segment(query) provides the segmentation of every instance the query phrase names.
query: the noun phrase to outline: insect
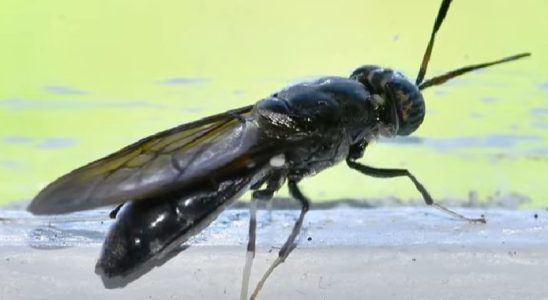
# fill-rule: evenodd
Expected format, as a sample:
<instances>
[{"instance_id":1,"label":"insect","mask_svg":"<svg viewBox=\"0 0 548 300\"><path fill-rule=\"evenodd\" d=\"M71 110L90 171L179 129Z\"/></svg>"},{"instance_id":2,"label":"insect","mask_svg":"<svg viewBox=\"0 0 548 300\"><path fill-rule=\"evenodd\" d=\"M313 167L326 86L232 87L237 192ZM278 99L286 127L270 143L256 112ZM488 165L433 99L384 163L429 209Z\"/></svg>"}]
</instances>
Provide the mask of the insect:
<instances>
[{"instance_id":1,"label":"insect","mask_svg":"<svg viewBox=\"0 0 548 300\"><path fill-rule=\"evenodd\" d=\"M422 90L445 82L467 72L523 58L531 54L524 53L485 63L467 66L424 80L436 35L446 16L452 0L443 0L416 80L412 82L397 71L372 65L363 66L355 70L349 78L332 76L290 86L252 105L235 109L176 127L145 138L112 154L66 174L50 184L35 197L28 209L34 214L60 214L110 205L119 205L111 214L116 219L107 236L96 269L106 287L122 287L172 256L180 245L207 226L228 206L248 190L253 191L250 206L249 238L242 280L241 299L247 299L249 277L255 250L256 212L257 201L267 201L287 182L290 194L301 204L300 213L289 236L280 250L276 259L260 280L251 297L255 299L272 271L285 260L294 248L311 201L299 190L299 183L304 177L313 175L344 160L350 168L368 176L388 178L404 176L410 179L427 204L442 210L458 218L471 222L486 223L483 218L468 218L437 204L416 177L406 169L384 169L367 166L357 162L371 141L380 136L390 137L410 135L420 126L425 116L425 105Z\"/></svg>"}]
</instances>

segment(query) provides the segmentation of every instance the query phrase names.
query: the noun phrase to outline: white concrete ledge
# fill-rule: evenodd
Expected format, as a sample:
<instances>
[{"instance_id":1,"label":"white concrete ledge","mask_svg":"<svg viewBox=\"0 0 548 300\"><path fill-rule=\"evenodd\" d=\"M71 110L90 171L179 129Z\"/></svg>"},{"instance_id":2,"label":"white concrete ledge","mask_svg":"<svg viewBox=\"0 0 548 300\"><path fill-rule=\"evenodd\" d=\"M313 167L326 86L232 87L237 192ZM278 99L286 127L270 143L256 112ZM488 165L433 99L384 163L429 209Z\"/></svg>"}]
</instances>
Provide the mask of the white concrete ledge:
<instances>
[{"instance_id":1,"label":"white concrete ledge","mask_svg":"<svg viewBox=\"0 0 548 300\"><path fill-rule=\"evenodd\" d=\"M260 299L548 299L548 210L514 211L494 209L458 209L461 213L473 217L484 214L488 221L486 225L472 224L452 219L434 209L413 207L367 209L347 208L309 211L298 247L266 283ZM53 218L37 218L17 210L0 210L0 217L8 219L0 222L0 299L238 299L247 237L247 210L228 210L211 226L191 241L191 247L123 289L107 290L93 271L103 239L111 222L104 217L109 211L94 211ZM296 211L283 210L272 212L272 221L268 223L268 212L259 212L258 249L252 272L252 286L276 255L276 248L281 246L297 215Z\"/></svg>"}]
</instances>

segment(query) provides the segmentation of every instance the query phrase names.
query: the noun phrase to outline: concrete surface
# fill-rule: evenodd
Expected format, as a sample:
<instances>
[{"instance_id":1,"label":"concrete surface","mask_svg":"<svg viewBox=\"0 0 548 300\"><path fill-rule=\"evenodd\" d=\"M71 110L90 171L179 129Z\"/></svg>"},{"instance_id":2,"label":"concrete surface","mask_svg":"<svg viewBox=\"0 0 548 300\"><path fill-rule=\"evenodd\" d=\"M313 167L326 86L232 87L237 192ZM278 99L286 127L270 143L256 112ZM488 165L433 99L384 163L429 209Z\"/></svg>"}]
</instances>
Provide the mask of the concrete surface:
<instances>
[{"instance_id":1,"label":"concrete surface","mask_svg":"<svg viewBox=\"0 0 548 300\"><path fill-rule=\"evenodd\" d=\"M262 299L548 299L548 210L520 211L494 209L457 209L461 213L474 217L484 214L488 221L485 225L471 224L453 219L430 208L399 207L370 209L348 208L309 211L298 247L273 274L260 295ZM4 218L0 224L0 299L238 299L247 237L247 210L227 210L212 226L189 242L192 246L123 289L106 290L93 270L103 239L111 222L105 218L106 210L88 212L52 218L37 218L19 210L0 210L0 217ZM254 262L251 286L255 283L275 257L297 215L296 211L274 210L270 222L267 211L259 211L258 253Z\"/></svg>"}]
</instances>

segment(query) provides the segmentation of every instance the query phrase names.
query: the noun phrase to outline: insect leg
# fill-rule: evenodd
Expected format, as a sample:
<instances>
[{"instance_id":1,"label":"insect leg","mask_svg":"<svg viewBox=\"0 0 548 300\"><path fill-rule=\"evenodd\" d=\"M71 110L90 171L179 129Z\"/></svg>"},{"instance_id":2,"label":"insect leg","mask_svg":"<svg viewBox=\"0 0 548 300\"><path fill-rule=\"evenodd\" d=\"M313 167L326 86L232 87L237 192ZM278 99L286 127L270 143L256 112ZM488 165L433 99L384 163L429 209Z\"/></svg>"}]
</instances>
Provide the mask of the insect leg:
<instances>
[{"instance_id":1,"label":"insect leg","mask_svg":"<svg viewBox=\"0 0 548 300\"><path fill-rule=\"evenodd\" d=\"M109 213L109 218L111 219L115 219L118 213L125 203L122 203L120 204Z\"/></svg>"},{"instance_id":2,"label":"insect leg","mask_svg":"<svg viewBox=\"0 0 548 300\"><path fill-rule=\"evenodd\" d=\"M276 259L265 273L257 285L252 295L251 294L251 299L255 299L266 281L275 268L282 263L296 246L296 242L295 241L301 229L303 223L304 217L309 208L310 202L302 193L298 187L296 181L290 180L288 183L289 191L292 197L299 201L301 205L301 209L299 217L295 223L291 233L286 241L280 250L277 258Z\"/></svg>"},{"instance_id":3,"label":"insect leg","mask_svg":"<svg viewBox=\"0 0 548 300\"><path fill-rule=\"evenodd\" d=\"M268 181L265 189L261 190L257 190L253 192L250 204L249 238L247 248L246 261L244 267L242 279L242 284L240 296L240 300L246 300L249 287L249 282L252 264L255 253L256 231L256 218L257 200L266 201L271 200L275 191L279 189L285 180L285 172L277 171L269 177L255 185L251 188L257 189L266 181Z\"/></svg>"},{"instance_id":4,"label":"insect leg","mask_svg":"<svg viewBox=\"0 0 548 300\"><path fill-rule=\"evenodd\" d=\"M270 223L272 222L272 212L273 204L273 200L266 202L267 216L267 222Z\"/></svg>"},{"instance_id":5,"label":"insect leg","mask_svg":"<svg viewBox=\"0 0 548 300\"><path fill-rule=\"evenodd\" d=\"M256 198L252 197L250 204L250 208L249 233L245 264L244 266L242 278L242 283L240 295L240 300L246 300L249 287L249 282L252 264L255 253L256 229Z\"/></svg>"},{"instance_id":6,"label":"insect leg","mask_svg":"<svg viewBox=\"0 0 548 300\"><path fill-rule=\"evenodd\" d=\"M409 178L414 184L416 188L421 194L427 205L432 206L459 219L474 223L486 223L485 218L468 218L449 209L439 204L435 203L431 196L422 184L417 180L415 176L406 169L383 169L370 167L359 163L349 159L347 159L347 165L351 168L358 171L363 174L366 175L379 178L389 178L405 176Z\"/></svg>"}]
</instances>

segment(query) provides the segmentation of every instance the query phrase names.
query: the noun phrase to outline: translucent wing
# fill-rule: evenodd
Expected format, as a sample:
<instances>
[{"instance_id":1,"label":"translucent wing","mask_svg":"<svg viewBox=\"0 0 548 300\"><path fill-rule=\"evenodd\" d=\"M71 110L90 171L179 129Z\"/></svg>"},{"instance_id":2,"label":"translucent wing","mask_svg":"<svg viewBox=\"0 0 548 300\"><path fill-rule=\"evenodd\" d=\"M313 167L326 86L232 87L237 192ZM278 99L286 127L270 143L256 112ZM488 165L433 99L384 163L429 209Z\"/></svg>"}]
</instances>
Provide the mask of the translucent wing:
<instances>
[{"instance_id":1,"label":"translucent wing","mask_svg":"<svg viewBox=\"0 0 548 300\"><path fill-rule=\"evenodd\" d=\"M50 184L37 195L28 208L34 214L51 214L64 213L120 203L131 200L154 199L164 193L177 192L198 184L215 184L215 177L227 172L237 172L239 168L260 164L263 158L256 153L260 147L257 124L251 120L250 112L253 106L244 107L189 123L147 137L112 154L66 174Z\"/></svg>"}]
</instances>

